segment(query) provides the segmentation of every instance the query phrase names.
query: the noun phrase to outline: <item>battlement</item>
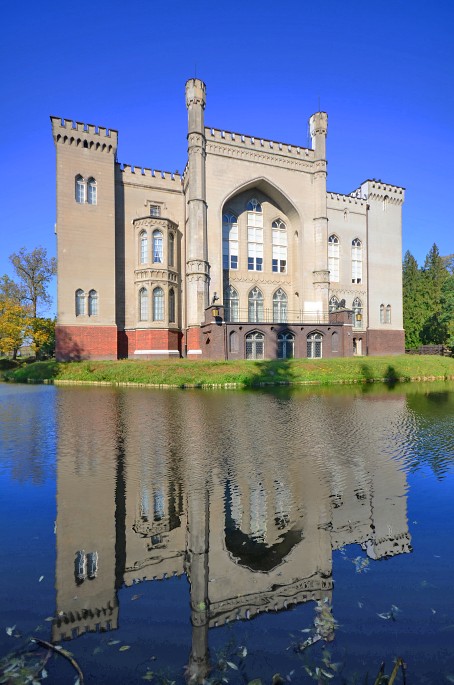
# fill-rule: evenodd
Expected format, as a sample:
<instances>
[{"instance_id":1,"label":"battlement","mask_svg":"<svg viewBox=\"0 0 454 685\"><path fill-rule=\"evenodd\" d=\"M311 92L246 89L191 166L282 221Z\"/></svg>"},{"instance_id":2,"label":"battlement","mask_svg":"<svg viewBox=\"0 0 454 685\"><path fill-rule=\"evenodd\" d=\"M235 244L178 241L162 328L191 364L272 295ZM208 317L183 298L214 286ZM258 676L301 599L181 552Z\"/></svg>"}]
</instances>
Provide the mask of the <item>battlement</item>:
<instances>
[{"instance_id":1,"label":"battlement","mask_svg":"<svg viewBox=\"0 0 454 685\"><path fill-rule=\"evenodd\" d=\"M313 150L304 147L263 138L207 127L205 127L205 136L208 143L213 142L235 148L252 150L256 152L265 152L268 154L299 160L313 161L315 157Z\"/></svg>"},{"instance_id":2,"label":"battlement","mask_svg":"<svg viewBox=\"0 0 454 685\"><path fill-rule=\"evenodd\" d=\"M366 206L366 202L361 196L357 197L355 194L346 195L329 191L327 193L327 199L331 201L335 204L344 205L353 204L361 206L365 208Z\"/></svg>"},{"instance_id":3,"label":"battlement","mask_svg":"<svg viewBox=\"0 0 454 685\"><path fill-rule=\"evenodd\" d=\"M380 180L374 179L368 179L361 184L357 189L350 193L351 197L361 198L365 200L377 200L382 201L386 199L389 203L401 205L404 201L405 192L405 188L385 183Z\"/></svg>"},{"instance_id":4,"label":"battlement","mask_svg":"<svg viewBox=\"0 0 454 685\"><path fill-rule=\"evenodd\" d=\"M63 118L51 116L52 130L53 137L56 144L65 144L92 149L103 152L116 153L118 142L118 131L94 125Z\"/></svg>"},{"instance_id":5,"label":"battlement","mask_svg":"<svg viewBox=\"0 0 454 685\"><path fill-rule=\"evenodd\" d=\"M139 184L145 186L149 186L163 188L171 187L181 193L181 187L183 182L183 178L179 171L172 172L121 163L117 163L116 167L121 176L121 180L125 183Z\"/></svg>"},{"instance_id":6,"label":"battlement","mask_svg":"<svg viewBox=\"0 0 454 685\"><path fill-rule=\"evenodd\" d=\"M65 612L60 612L56 618L52 621L52 641L69 640L77 637L86 632L97 632L114 630L118 628L118 606L116 598L113 603L109 602L105 607L91 609L87 608Z\"/></svg>"}]
</instances>

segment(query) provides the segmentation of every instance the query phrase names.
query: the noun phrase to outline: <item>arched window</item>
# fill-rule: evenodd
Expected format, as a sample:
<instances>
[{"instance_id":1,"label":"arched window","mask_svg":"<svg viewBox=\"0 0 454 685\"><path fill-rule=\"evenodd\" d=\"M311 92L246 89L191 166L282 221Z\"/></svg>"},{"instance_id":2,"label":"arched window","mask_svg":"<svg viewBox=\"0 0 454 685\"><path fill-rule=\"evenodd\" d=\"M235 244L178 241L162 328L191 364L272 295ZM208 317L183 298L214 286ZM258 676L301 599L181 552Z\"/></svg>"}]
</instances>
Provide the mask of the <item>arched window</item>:
<instances>
[{"instance_id":1,"label":"arched window","mask_svg":"<svg viewBox=\"0 0 454 685\"><path fill-rule=\"evenodd\" d=\"M356 237L352 242L352 283L362 283L362 245L361 241Z\"/></svg>"},{"instance_id":2,"label":"arched window","mask_svg":"<svg viewBox=\"0 0 454 685\"><path fill-rule=\"evenodd\" d=\"M81 289L77 289L75 295L75 312L76 316L81 316L85 315L85 294L83 290Z\"/></svg>"},{"instance_id":3,"label":"arched window","mask_svg":"<svg viewBox=\"0 0 454 685\"><path fill-rule=\"evenodd\" d=\"M86 184L84 179L81 175L77 175L75 179L75 198L77 203L85 203L86 199Z\"/></svg>"},{"instance_id":4,"label":"arched window","mask_svg":"<svg viewBox=\"0 0 454 685\"><path fill-rule=\"evenodd\" d=\"M93 178L89 178L87 184L87 198L88 204L96 205L97 203L97 187L96 180Z\"/></svg>"},{"instance_id":5,"label":"arched window","mask_svg":"<svg viewBox=\"0 0 454 685\"><path fill-rule=\"evenodd\" d=\"M264 359L264 334L260 332L253 332L246 335L246 359Z\"/></svg>"},{"instance_id":6,"label":"arched window","mask_svg":"<svg viewBox=\"0 0 454 685\"><path fill-rule=\"evenodd\" d=\"M293 333L287 331L278 334L278 352L277 356L281 359L289 359L294 357L294 343L295 337Z\"/></svg>"},{"instance_id":7,"label":"arched window","mask_svg":"<svg viewBox=\"0 0 454 685\"><path fill-rule=\"evenodd\" d=\"M280 288L273 294L273 322L278 323L285 323L287 320L287 307L288 299L286 293Z\"/></svg>"},{"instance_id":8,"label":"arched window","mask_svg":"<svg viewBox=\"0 0 454 685\"><path fill-rule=\"evenodd\" d=\"M385 195L383 198L383 211L387 211L389 203L389 196Z\"/></svg>"},{"instance_id":9,"label":"arched window","mask_svg":"<svg viewBox=\"0 0 454 685\"><path fill-rule=\"evenodd\" d=\"M224 297L224 312L225 320L229 322L235 322L239 321L239 297L237 291L231 285L225 290Z\"/></svg>"},{"instance_id":10,"label":"arched window","mask_svg":"<svg viewBox=\"0 0 454 685\"><path fill-rule=\"evenodd\" d=\"M231 213L223 214L222 236L223 234L223 269L227 270L230 269L238 270L238 225L237 218Z\"/></svg>"},{"instance_id":11,"label":"arched window","mask_svg":"<svg viewBox=\"0 0 454 685\"><path fill-rule=\"evenodd\" d=\"M287 232L285 223L282 220L278 219L272 222L272 272L285 273L287 272Z\"/></svg>"},{"instance_id":12,"label":"arched window","mask_svg":"<svg viewBox=\"0 0 454 685\"><path fill-rule=\"evenodd\" d=\"M153 233L153 263L163 263L163 235L161 231L155 230Z\"/></svg>"},{"instance_id":13,"label":"arched window","mask_svg":"<svg viewBox=\"0 0 454 685\"><path fill-rule=\"evenodd\" d=\"M175 252L175 238L174 233L170 232L168 238L168 265L170 266L174 266Z\"/></svg>"},{"instance_id":14,"label":"arched window","mask_svg":"<svg viewBox=\"0 0 454 685\"><path fill-rule=\"evenodd\" d=\"M333 234L334 235L329 236L328 243L328 268L330 272L330 282L339 282L339 277L340 271L339 267L340 261L340 245L339 240L337 236Z\"/></svg>"},{"instance_id":15,"label":"arched window","mask_svg":"<svg viewBox=\"0 0 454 685\"><path fill-rule=\"evenodd\" d=\"M258 322L263 321L264 315L263 296L261 291L255 286L250 292L248 298L248 322Z\"/></svg>"},{"instance_id":16,"label":"arched window","mask_svg":"<svg viewBox=\"0 0 454 685\"><path fill-rule=\"evenodd\" d=\"M332 333L331 340L331 348L332 352L338 352L339 348L339 336L337 332L336 331Z\"/></svg>"},{"instance_id":17,"label":"arched window","mask_svg":"<svg viewBox=\"0 0 454 685\"><path fill-rule=\"evenodd\" d=\"M332 296L329 301L329 312L333 312L337 310L339 307L339 301L337 297L336 296Z\"/></svg>"},{"instance_id":18,"label":"arched window","mask_svg":"<svg viewBox=\"0 0 454 685\"><path fill-rule=\"evenodd\" d=\"M307 358L322 358L322 335L319 333L312 333L307 336Z\"/></svg>"},{"instance_id":19,"label":"arched window","mask_svg":"<svg viewBox=\"0 0 454 685\"><path fill-rule=\"evenodd\" d=\"M384 304L381 304L380 307L380 323L383 324L385 323L385 308Z\"/></svg>"},{"instance_id":20,"label":"arched window","mask_svg":"<svg viewBox=\"0 0 454 685\"><path fill-rule=\"evenodd\" d=\"M229 351L232 353L238 353L239 349L239 337L237 332L236 331L232 331L229 335Z\"/></svg>"},{"instance_id":21,"label":"arched window","mask_svg":"<svg viewBox=\"0 0 454 685\"><path fill-rule=\"evenodd\" d=\"M91 316L97 316L98 314L98 295L97 291L93 289L89 291L88 298L88 315Z\"/></svg>"},{"instance_id":22,"label":"arched window","mask_svg":"<svg viewBox=\"0 0 454 685\"><path fill-rule=\"evenodd\" d=\"M249 201L247 208L247 219L248 241L248 270L259 271L263 271L263 219L262 208L259 202L254 198Z\"/></svg>"},{"instance_id":23,"label":"arched window","mask_svg":"<svg viewBox=\"0 0 454 685\"><path fill-rule=\"evenodd\" d=\"M353 315L353 328L362 328L363 326L362 320L363 316L363 306L361 301L357 296L353 301L352 305Z\"/></svg>"},{"instance_id":24,"label":"arched window","mask_svg":"<svg viewBox=\"0 0 454 685\"><path fill-rule=\"evenodd\" d=\"M139 239L140 241L140 264L144 264L148 263L148 235L145 230L140 233Z\"/></svg>"},{"instance_id":25,"label":"arched window","mask_svg":"<svg viewBox=\"0 0 454 685\"><path fill-rule=\"evenodd\" d=\"M153 291L153 321L164 321L164 290L160 287L156 287Z\"/></svg>"},{"instance_id":26,"label":"arched window","mask_svg":"<svg viewBox=\"0 0 454 685\"><path fill-rule=\"evenodd\" d=\"M139 292L139 321L148 321L148 290L145 288L141 288Z\"/></svg>"},{"instance_id":27,"label":"arched window","mask_svg":"<svg viewBox=\"0 0 454 685\"><path fill-rule=\"evenodd\" d=\"M173 288L172 287L169 291L169 323L175 323L176 318L175 315L175 292Z\"/></svg>"},{"instance_id":28,"label":"arched window","mask_svg":"<svg viewBox=\"0 0 454 685\"><path fill-rule=\"evenodd\" d=\"M391 324L391 305L388 304L386 307L385 323L387 324Z\"/></svg>"}]
</instances>

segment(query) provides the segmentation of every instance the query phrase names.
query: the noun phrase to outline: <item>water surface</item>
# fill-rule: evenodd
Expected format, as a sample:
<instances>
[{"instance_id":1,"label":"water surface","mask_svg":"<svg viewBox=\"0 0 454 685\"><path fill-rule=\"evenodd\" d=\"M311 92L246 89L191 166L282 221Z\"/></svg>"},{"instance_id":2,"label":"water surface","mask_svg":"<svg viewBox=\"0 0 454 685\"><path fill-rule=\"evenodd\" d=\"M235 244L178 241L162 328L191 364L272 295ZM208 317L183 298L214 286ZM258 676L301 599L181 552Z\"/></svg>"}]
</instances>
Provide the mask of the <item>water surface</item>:
<instances>
[{"instance_id":1,"label":"water surface","mask_svg":"<svg viewBox=\"0 0 454 685\"><path fill-rule=\"evenodd\" d=\"M0 561L0 657L21 649L32 635L69 649L82 668L87 683L185 683L192 674L194 681L245 683L260 677L264 685L278 672L288 682L364 683L367 676L373 682L383 659L389 674L397 656L406 660L408 683L454 683L453 515L454 385L449 383L386 387L229 392L0 385L0 508L3 546ZM55 656L46 665L47 683L74 683L75 672L64 658Z\"/></svg>"}]
</instances>

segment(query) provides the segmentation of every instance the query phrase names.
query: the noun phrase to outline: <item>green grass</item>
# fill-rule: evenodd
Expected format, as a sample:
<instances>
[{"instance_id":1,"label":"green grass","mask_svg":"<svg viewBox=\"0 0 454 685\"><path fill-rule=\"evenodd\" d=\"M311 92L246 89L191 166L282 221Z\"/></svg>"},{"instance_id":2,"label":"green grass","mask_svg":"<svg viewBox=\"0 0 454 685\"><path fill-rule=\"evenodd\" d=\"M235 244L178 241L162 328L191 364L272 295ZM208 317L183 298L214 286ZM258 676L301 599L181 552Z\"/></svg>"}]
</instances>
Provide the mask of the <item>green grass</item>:
<instances>
[{"instance_id":1,"label":"green grass","mask_svg":"<svg viewBox=\"0 0 454 685\"><path fill-rule=\"evenodd\" d=\"M303 383L321 384L384 381L391 383L414 380L454 379L454 358L431 356L404 355L388 357L362 357L327 359L302 359L287 361L194 361L185 359L177 360L143 361L128 360L116 361L100 361L58 362L54 360L24 364L8 370L0 370L5 380L16 382L41 382L45 381L66 382L88 382L118 384L128 383L154 385L167 385L176 387L214 385L228 386L233 383L240 387L254 387L262 384Z\"/></svg>"}]
</instances>

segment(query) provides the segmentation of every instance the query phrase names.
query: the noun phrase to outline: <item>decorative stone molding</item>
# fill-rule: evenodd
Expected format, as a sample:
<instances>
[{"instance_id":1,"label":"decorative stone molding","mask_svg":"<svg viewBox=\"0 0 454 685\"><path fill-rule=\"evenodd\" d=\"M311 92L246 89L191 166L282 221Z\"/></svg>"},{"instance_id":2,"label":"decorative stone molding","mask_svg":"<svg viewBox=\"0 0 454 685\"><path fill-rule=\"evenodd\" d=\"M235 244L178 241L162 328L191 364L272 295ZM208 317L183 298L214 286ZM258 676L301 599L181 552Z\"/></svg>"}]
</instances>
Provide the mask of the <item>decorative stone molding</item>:
<instances>
[{"instance_id":1,"label":"decorative stone molding","mask_svg":"<svg viewBox=\"0 0 454 685\"><path fill-rule=\"evenodd\" d=\"M238 147L220 143L217 144L207 141L206 148L207 154L224 156L241 159L252 160L259 163L267 163L279 167L284 167L305 170L312 170L313 166L313 162L309 161L304 161L290 157L290 158L277 153L273 154L256 150L243 149Z\"/></svg>"}]
</instances>

